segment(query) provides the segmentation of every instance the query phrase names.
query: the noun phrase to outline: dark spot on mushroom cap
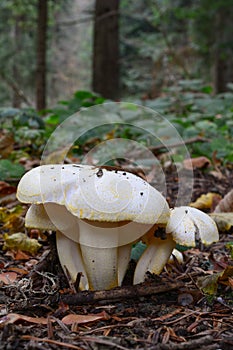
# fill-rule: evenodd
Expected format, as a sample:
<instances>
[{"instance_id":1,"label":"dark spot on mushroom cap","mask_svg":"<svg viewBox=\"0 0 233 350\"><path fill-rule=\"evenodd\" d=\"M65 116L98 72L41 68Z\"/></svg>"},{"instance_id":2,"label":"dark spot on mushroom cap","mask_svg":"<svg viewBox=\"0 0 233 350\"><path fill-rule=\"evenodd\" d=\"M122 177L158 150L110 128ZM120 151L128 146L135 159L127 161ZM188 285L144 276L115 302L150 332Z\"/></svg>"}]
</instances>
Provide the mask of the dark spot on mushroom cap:
<instances>
[{"instance_id":1,"label":"dark spot on mushroom cap","mask_svg":"<svg viewBox=\"0 0 233 350\"><path fill-rule=\"evenodd\" d=\"M126 175L126 172L123 172L123 175Z\"/></svg>"},{"instance_id":2,"label":"dark spot on mushroom cap","mask_svg":"<svg viewBox=\"0 0 233 350\"><path fill-rule=\"evenodd\" d=\"M74 167L76 167L80 168L80 166L75 164L71 165Z\"/></svg>"},{"instance_id":3,"label":"dark spot on mushroom cap","mask_svg":"<svg viewBox=\"0 0 233 350\"><path fill-rule=\"evenodd\" d=\"M53 180L56 181L56 179Z\"/></svg>"},{"instance_id":4,"label":"dark spot on mushroom cap","mask_svg":"<svg viewBox=\"0 0 233 350\"><path fill-rule=\"evenodd\" d=\"M54 169L54 167L51 167L51 169Z\"/></svg>"},{"instance_id":5,"label":"dark spot on mushroom cap","mask_svg":"<svg viewBox=\"0 0 233 350\"><path fill-rule=\"evenodd\" d=\"M188 210L185 210L185 213L188 214Z\"/></svg>"},{"instance_id":6,"label":"dark spot on mushroom cap","mask_svg":"<svg viewBox=\"0 0 233 350\"><path fill-rule=\"evenodd\" d=\"M64 166L61 168L64 169Z\"/></svg>"},{"instance_id":7,"label":"dark spot on mushroom cap","mask_svg":"<svg viewBox=\"0 0 233 350\"><path fill-rule=\"evenodd\" d=\"M140 195L143 196L143 192L140 192Z\"/></svg>"},{"instance_id":8,"label":"dark spot on mushroom cap","mask_svg":"<svg viewBox=\"0 0 233 350\"><path fill-rule=\"evenodd\" d=\"M97 177L102 177L103 175L103 170L101 169L99 169L97 173L96 172Z\"/></svg>"}]
</instances>

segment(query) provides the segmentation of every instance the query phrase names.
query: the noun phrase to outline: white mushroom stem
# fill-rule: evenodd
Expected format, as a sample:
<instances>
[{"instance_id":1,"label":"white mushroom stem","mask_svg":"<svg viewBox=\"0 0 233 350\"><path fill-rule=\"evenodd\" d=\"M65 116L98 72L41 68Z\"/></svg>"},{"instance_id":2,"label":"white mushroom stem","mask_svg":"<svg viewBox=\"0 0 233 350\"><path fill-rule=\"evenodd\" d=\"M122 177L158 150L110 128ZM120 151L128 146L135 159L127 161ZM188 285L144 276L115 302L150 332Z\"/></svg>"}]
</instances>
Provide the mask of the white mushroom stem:
<instances>
[{"instance_id":1,"label":"white mushroom stem","mask_svg":"<svg viewBox=\"0 0 233 350\"><path fill-rule=\"evenodd\" d=\"M91 222L87 220L79 220L80 238L80 247L89 283L89 289L96 290L111 289L121 284L129 261L129 247L119 247L119 237L121 229L118 223L105 223Z\"/></svg>"},{"instance_id":2,"label":"white mushroom stem","mask_svg":"<svg viewBox=\"0 0 233 350\"><path fill-rule=\"evenodd\" d=\"M87 273L89 284L89 290L99 290L110 289L118 286L118 275L117 271L118 253L118 248L107 248L103 249L81 245L81 249L84 263Z\"/></svg>"},{"instance_id":3,"label":"white mushroom stem","mask_svg":"<svg viewBox=\"0 0 233 350\"><path fill-rule=\"evenodd\" d=\"M58 230L56 233L56 241L58 254L61 265L63 269L66 274L68 273L72 281L75 281L78 273L82 273L82 277L81 277L79 286L81 290L88 290L89 286L87 277L79 244L73 241L67 237Z\"/></svg>"},{"instance_id":4,"label":"white mushroom stem","mask_svg":"<svg viewBox=\"0 0 233 350\"><path fill-rule=\"evenodd\" d=\"M122 284L128 265L130 260L132 244L128 244L126 245L125 245L118 247L118 284L119 286Z\"/></svg>"},{"instance_id":5,"label":"white mushroom stem","mask_svg":"<svg viewBox=\"0 0 233 350\"><path fill-rule=\"evenodd\" d=\"M164 240L157 238L153 238L151 242L142 255L139 260L136 267L134 275L134 279L133 283L136 284L143 282L145 279L147 271L154 274L160 274L172 253L173 249L175 248L176 244L171 235L167 235L169 236Z\"/></svg>"}]
</instances>

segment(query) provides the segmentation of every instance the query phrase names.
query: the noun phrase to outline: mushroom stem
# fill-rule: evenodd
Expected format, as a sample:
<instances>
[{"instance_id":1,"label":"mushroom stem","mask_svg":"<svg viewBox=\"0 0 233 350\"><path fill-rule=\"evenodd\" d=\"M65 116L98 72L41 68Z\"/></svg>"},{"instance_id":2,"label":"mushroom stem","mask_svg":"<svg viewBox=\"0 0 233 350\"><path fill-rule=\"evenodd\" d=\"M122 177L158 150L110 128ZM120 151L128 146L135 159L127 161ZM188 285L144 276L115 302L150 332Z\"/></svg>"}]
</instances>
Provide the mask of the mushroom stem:
<instances>
[{"instance_id":1,"label":"mushroom stem","mask_svg":"<svg viewBox=\"0 0 233 350\"><path fill-rule=\"evenodd\" d=\"M89 283L89 289L94 290L100 290L109 289L118 286L118 262L119 228L116 223L101 223L96 222L94 223L87 220L79 220L80 238L80 247Z\"/></svg>"},{"instance_id":2,"label":"mushroom stem","mask_svg":"<svg viewBox=\"0 0 233 350\"><path fill-rule=\"evenodd\" d=\"M136 284L143 282L145 279L146 273L147 271L154 274L160 274L168 260L176 244L171 235L168 235L167 239L163 240L159 238L153 238L153 239L140 258L137 264L134 275L134 279L133 283Z\"/></svg>"},{"instance_id":3,"label":"mushroom stem","mask_svg":"<svg viewBox=\"0 0 233 350\"><path fill-rule=\"evenodd\" d=\"M118 285L120 286L122 283L128 266L130 259L131 255L131 251L132 245L130 244L126 244L128 245L125 245L118 247Z\"/></svg>"},{"instance_id":4,"label":"mushroom stem","mask_svg":"<svg viewBox=\"0 0 233 350\"><path fill-rule=\"evenodd\" d=\"M89 290L101 290L110 289L118 286L117 262L118 260L118 248L104 248L104 249L92 247L81 245L81 249L85 266L86 268L89 284Z\"/></svg>"},{"instance_id":5,"label":"mushroom stem","mask_svg":"<svg viewBox=\"0 0 233 350\"><path fill-rule=\"evenodd\" d=\"M56 238L57 250L60 262L63 269L67 274L67 270L72 281L75 281L78 273L81 271L82 275L79 286L81 290L88 290L89 288L87 276L85 269L81 252L79 244L66 237L64 234L57 230L56 234Z\"/></svg>"}]
</instances>

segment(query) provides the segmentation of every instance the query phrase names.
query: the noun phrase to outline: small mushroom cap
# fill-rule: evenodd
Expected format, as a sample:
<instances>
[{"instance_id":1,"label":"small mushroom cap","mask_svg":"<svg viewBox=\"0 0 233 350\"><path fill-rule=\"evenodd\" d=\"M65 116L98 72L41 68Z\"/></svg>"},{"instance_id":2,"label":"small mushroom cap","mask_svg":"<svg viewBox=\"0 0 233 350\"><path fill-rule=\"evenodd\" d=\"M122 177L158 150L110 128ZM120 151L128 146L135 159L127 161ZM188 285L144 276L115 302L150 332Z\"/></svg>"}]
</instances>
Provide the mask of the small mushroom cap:
<instances>
[{"instance_id":1,"label":"small mushroom cap","mask_svg":"<svg viewBox=\"0 0 233 350\"><path fill-rule=\"evenodd\" d=\"M22 202L27 203L38 204L55 203L65 207L71 213L78 218L96 221L105 222L133 221L146 224L162 223L166 223L169 212L169 208L165 199L159 192L138 176L124 171L109 170L99 167L84 165L69 164L65 165L57 164L55 165L43 165L33 169L24 175L19 183L17 191L17 198Z\"/></svg>"},{"instance_id":2,"label":"small mushroom cap","mask_svg":"<svg viewBox=\"0 0 233 350\"><path fill-rule=\"evenodd\" d=\"M173 238L175 242L181 245L186 246L194 247L196 243L196 239L200 239L204 245L208 245L219 240L219 236L218 231L216 224L212 218L203 212L195 208L185 206L181 207L178 207L171 210L171 214L166 227L166 232L171 233Z\"/></svg>"}]
</instances>

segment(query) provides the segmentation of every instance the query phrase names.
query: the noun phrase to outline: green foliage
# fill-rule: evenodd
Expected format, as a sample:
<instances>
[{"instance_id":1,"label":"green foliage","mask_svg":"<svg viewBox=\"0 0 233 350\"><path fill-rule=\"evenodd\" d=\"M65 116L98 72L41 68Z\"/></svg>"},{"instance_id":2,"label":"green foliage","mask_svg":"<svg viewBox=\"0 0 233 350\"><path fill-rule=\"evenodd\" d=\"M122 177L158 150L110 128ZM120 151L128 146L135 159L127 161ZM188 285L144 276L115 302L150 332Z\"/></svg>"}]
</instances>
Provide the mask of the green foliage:
<instances>
[{"instance_id":1,"label":"green foliage","mask_svg":"<svg viewBox=\"0 0 233 350\"><path fill-rule=\"evenodd\" d=\"M25 172L25 170L23 166L19 164L15 164L9 160L5 159L1 159L3 160L0 160L0 179L2 180L6 180L8 181L14 179L19 179Z\"/></svg>"},{"instance_id":2,"label":"green foliage","mask_svg":"<svg viewBox=\"0 0 233 350\"><path fill-rule=\"evenodd\" d=\"M160 98L154 100L144 101L145 105L158 111L170 120L180 133L184 140L199 136L205 138L207 142L197 142L188 147L192 156L205 155L211 158L215 152L216 156L224 162L233 162L233 92L229 90L229 92L223 93L216 95L211 95L211 88L207 86L200 80L183 80L178 82L177 86L170 89L166 89L166 97Z\"/></svg>"},{"instance_id":3,"label":"green foliage","mask_svg":"<svg viewBox=\"0 0 233 350\"><path fill-rule=\"evenodd\" d=\"M85 108L90 107L94 105L102 104L105 100L105 99L98 95L88 91L76 91L71 99L69 100L60 101L59 104L63 107L56 107L47 111L49 115L46 119L47 124L55 125L62 122L68 117L79 111L81 108Z\"/></svg>"},{"instance_id":4,"label":"green foliage","mask_svg":"<svg viewBox=\"0 0 233 350\"><path fill-rule=\"evenodd\" d=\"M3 108L2 108L0 110L0 124L1 128L7 131L12 134L15 141L20 149L21 152L29 152L32 156L34 155L38 156L42 152L44 145L46 141L46 135L45 124L43 120L34 110L30 109ZM18 158L14 151L10 156L12 160L13 160Z\"/></svg>"}]
</instances>

